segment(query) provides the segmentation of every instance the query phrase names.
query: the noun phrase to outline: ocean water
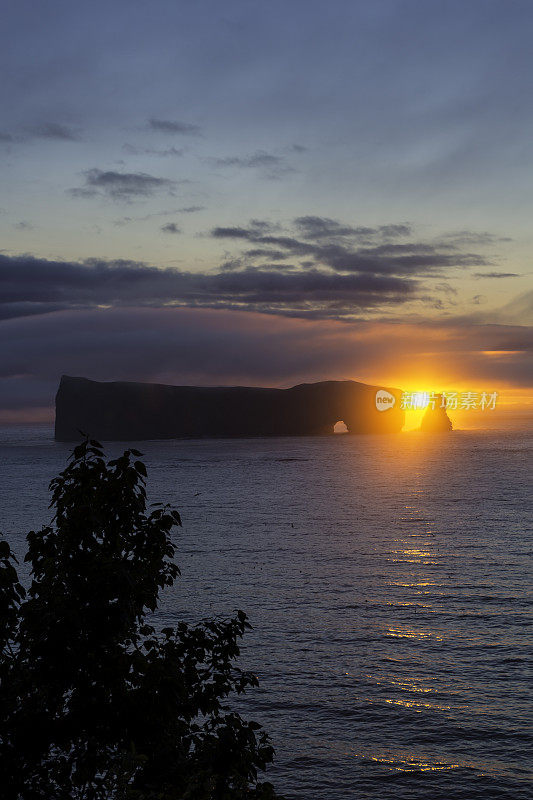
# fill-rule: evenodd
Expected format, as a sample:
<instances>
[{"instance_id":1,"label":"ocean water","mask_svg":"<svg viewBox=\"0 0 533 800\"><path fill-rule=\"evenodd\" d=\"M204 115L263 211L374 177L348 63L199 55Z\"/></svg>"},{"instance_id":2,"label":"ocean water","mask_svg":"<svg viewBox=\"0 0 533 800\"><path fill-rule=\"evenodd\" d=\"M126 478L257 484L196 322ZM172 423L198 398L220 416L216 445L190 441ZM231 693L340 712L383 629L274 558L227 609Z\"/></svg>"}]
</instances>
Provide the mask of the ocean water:
<instances>
[{"instance_id":1,"label":"ocean water","mask_svg":"<svg viewBox=\"0 0 533 800\"><path fill-rule=\"evenodd\" d=\"M148 469L150 498L176 504L185 524L176 534L182 576L164 598L159 616L167 623L243 608L253 624L242 649L241 666L257 671L261 687L239 703L239 710L263 723L273 738L277 758L267 777L292 800L464 800L532 798L531 617L528 596L531 585L532 434L456 431L449 435L345 436L264 439L140 442ZM71 446L52 442L49 427L25 427L0 430L0 493L3 531L18 552L23 554L25 532L49 519L47 483L64 465ZM113 455L125 446L113 444L105 447Z\"/></svg>"}]
</instances>

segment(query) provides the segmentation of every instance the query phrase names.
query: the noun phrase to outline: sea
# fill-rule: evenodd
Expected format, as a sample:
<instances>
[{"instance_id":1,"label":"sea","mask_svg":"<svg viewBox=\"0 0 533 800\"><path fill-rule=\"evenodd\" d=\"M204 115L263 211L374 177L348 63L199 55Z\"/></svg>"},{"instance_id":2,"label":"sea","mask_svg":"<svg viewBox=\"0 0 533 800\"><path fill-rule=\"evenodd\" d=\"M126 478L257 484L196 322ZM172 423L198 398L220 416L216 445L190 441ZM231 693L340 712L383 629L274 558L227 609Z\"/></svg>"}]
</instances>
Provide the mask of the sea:
<instances>
[{"instance_id":1,"label":"sea","mask_svg":"<svg viewBox=\"0 0 533 800\"><path fill-rule=\"evenodd\" d=\"M173 503L181 513L184 526L175 532L181 576L163 598L157 617L168 624L244 609L253 627L244 638L239 665L258 674L261 686L233 704L245 717L259 721L271 736L277 755L266 777L290 800L520 800L533 797L531 629L531 487L533 434L522 431L456 431L450 434L338 435L316 437L154 441L138 443L148 470L149 500ZM48 483L65 465L72 446L54 442L48 425L0 428L0 492L3 532L19 555L25 553L25 533L50 521ZM110 457L124 450L126 444L106 443Z\"/></svg>"}]
</instances>

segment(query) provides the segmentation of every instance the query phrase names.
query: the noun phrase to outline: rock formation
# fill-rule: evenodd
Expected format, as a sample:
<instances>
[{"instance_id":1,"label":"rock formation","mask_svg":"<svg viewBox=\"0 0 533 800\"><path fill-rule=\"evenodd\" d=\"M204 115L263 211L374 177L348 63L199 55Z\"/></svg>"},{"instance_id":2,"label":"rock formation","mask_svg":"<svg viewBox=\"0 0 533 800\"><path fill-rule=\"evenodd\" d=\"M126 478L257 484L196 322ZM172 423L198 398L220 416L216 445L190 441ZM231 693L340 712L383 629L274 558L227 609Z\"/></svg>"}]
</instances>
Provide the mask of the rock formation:
<instances>
[{"instance_id":1,"label":"rock formation","mask_svg":"<svg viewBox=\"0 0 533 800\"><path fill-rule=\"evenodd\" d=\"M437 395L434 408L430 405L427 409L422 419L420 430L424 432L437 433L452 431L452 424L446 412L446 402L441 395Z\"/></svg>"},{"instance_id":2,"label":"rock formation","mask_svg":"<svg viewBox=\"0 0 533 800\"><path fill-rule=\"evenodd\" d=\"M350 433L394 433L400 431L404 423L404 413L400 408L401 391L350 381L330 381L300 385L287 389L243 387L202 387L120 382L99 382L77 377L62 376L56 399L55 438L59 441L74 441L80 438L80 431L100 440L133 440L196 437L236 437L329 434L337 421L344 421ZM375 397L378 390L394 397L385 410L378 410Z\"/></svg>"}]
</instances>

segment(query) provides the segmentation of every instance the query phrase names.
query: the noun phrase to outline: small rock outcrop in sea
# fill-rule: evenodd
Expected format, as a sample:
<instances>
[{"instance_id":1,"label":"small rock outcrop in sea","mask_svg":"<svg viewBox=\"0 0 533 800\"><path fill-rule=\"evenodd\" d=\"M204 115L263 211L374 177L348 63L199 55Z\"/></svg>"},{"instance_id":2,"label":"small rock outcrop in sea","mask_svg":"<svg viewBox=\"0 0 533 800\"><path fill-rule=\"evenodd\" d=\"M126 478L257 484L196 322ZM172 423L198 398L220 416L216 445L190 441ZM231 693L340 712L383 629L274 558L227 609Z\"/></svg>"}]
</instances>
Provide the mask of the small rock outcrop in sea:
<instances>
[{"instance_id":1,"label":"small rock outcrop in sea","mask_svg":"<svg viewBox=\"0 0 533 800\"><path fill-rule=\"evenodd\" d=\"M118 382L99 382L77 377L63 376L56 398L55 438L60 441L80 440L80 430L99 440L123 440L164 439L190 437L229 437L331 434L336 423L343 420L350 434L395 433L401 431L406 416L400 404L401 392L396 389L373 386L353 381L330 381L299 385L288 389L245 387L204 387Z\"/></svg>"},{"instance_id":2,"label":"small rock outcrop in sea","mask_svg":"<svg viewBox=\"0 0 533 800\"><path fill-rule=\"evenodd\" d=\"M421 423L420 430L424 432L437 433L452 431L452 423L447 414L446 409L446 404L441 395L437 395L434 408L430 405L427 409Z\"/></svg>"}]
</instances>

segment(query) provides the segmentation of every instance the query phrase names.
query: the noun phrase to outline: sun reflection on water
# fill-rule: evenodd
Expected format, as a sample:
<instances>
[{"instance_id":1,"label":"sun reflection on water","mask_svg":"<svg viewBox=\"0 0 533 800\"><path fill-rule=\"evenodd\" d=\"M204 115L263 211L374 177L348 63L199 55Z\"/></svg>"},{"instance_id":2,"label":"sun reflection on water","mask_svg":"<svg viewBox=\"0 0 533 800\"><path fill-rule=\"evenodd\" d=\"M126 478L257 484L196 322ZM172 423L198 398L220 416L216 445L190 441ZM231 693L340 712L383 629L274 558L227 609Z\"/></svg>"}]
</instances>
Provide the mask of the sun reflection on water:
<instances>
[{"instance_id":1,"label":"sun reflection on water","mask_svg":"<svg viewBox=\"0 0 533 800\"><path fill-rule=\"evenodd\" d=\"M384 587L382 602L390 611L380 632L385 639L412 642L415 647L424 649L427 658L436 658L428 648L445 646L447 638L454 635L452 630L437 630L429 621L438 609L434 602L446 588L445 581L434 579L435 571L445 560L445 555L438 550L435 543L435 520L429 517L423 506L424 490L417 484L422 475L421 471L415 478L409 502L404 504L399 521L400 536L394 540L387 559L393 570ZM457 691L441 682L437 685L428 685L427 669L417 674L416 661L411 661L412 671L408 679L403 672L411 659L384 658L393 672L365 676L375 688L376 694L363 700L372 704L392 707L416 715L424 713L441 714L462 713L461 702L451 706L452 699L460 701ZM390 771L403 772L437 772L458 769L460 763L446 763L413 753L384 756L374 753L365 759L381 764ZM421 625L414 625L406 619L410 609L420 615Z\"/></svg>"},{"instance_id":2,"label":"sun reflection on water","mask_svg":"<svg viewBox=\"0 0 533 800\"><path fill-rule=\"evenodd\" d=\"M439 772L453 770L467 765L449 762L434 762L410 758L390 757L373 755L369 755L361 753L354 753L355 756L360 758L364 761L372 762L382 766L390 771L403 772Z\"/></svg>"},{"instance_id":3,"label":"sun reflection on water","mask_svg":"<svg viewBox=\"0 0 533 800\"><path fill-rule=\"evenodd\" d=\"M401 706L406 708L410 708L414 709L416 713L421 713L425 709L440 711L446 711L451 709L451 706L445 706L399 699L386 699L385 702L389 704Z\"/></svg>"},{"instance_id":4,"label":"sun reflection on water","mask_svg":"<svg viewBox=\"0 0 533 800\"><path fill-rule=\"evenodd\" d=\"M398 627L389 627L386 632L386 636L393 636L399 638L406 638L420 640L429 639L433 639L437 641L444 641L444 637L439 635L437 633Z\"/></svg>"}]
</instances>

